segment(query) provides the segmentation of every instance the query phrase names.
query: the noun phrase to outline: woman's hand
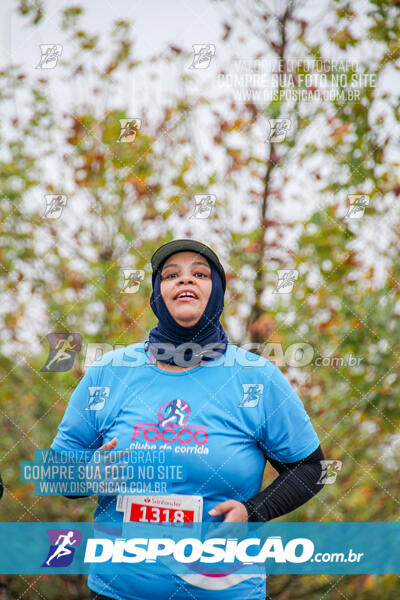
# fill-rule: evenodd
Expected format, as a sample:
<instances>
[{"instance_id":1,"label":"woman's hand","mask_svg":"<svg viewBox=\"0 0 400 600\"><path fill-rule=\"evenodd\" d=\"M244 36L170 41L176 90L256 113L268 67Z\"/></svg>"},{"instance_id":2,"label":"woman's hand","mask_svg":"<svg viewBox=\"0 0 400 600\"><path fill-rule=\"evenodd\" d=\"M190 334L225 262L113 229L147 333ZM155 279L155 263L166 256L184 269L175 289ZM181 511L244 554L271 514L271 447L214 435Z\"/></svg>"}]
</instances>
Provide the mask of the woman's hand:
<instances>
[{"instance_id":1,"label":"woman's hand","mask_svg":"<svg viewBox=\"0 0 400 600\"><path fill-rule=\"evenodd\" d=\"M229 500L219 504L211 510L209 511L209 515L214 516L225 514L224 522L248 522L248 513L246 507L240 502L233 500Z\"/></svg>"},{"instance_id":2,"label":"woman's hand","mask_svg":"<svg viewBox=\"0 0 400 600\"><path fill-rule=\"evenodd\" d=\"M118 440L114 437L111 441L106 443L98 449L102 450L105 449L109 450L114 449L116 445Z\"/></svg>"}]
</instances>

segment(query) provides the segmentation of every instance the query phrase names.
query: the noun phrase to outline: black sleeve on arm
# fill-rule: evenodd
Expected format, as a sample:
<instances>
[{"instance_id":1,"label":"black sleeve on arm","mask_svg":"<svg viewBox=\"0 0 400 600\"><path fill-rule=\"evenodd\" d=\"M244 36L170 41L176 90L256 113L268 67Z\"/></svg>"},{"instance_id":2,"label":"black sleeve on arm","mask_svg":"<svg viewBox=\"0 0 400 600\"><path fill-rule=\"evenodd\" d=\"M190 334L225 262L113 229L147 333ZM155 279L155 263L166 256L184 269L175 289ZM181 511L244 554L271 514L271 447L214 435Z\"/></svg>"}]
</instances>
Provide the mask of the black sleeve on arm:
<instances>
[{"instance_id":1,"label":"black sleeve on arm","mask_svg":"<svg viewBox=\"0 0 400 600\"><path fill-rule=\"evenodd\" d=\"M325 458L320 445L314 452L307 457L295 462L283 463L268 457L269 462L278 471L279 475L270 485L250 499L243 503L248 512L248 520L255 522L269 521L294 510L316 495L322 488L324 484L318 483L322 473L322 462Z\"/></svg>"},{"instance_id":2,"label":"black sleeve on arm","mask_svg":"<svg viewBox=\"0 0 400 600\"><path fill-rule=\"evenodd\" d=\"M62 495L66 498L73 499L84 498L91 497L88 495L73 495L75 496Z\"/></svg>"}]
</instances>

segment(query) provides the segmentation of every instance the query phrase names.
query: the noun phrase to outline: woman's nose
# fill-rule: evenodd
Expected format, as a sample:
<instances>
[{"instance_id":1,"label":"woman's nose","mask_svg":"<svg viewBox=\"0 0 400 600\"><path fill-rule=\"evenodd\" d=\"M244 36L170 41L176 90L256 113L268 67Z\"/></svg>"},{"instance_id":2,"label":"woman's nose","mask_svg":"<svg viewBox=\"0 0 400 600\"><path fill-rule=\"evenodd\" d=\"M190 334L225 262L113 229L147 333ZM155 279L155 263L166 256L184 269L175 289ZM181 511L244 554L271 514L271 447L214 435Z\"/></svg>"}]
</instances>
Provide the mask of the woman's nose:
<instances>
[{"instance_id":1,"label":"woman's nose","mask_svg":"<svg viewBox=\"0 0 400 600\"><path fill-rule=\"evenodd\" d=\"M190 282L192 283L194 279L192 275L190 274L186 275L182 274L180 277L180 281L188 283Z\"/></svg>"},{"instance_id":2,"label":"woman's nose","mask_svg":"<svg viewBox=\"0 0 400 600\"><path fill-rule=\"evenodd\" d=\"M193 275L190 271L188 272L182 272L179 277L179 280L182 281L193 281L194 279Z\"/></svg>"}]
</instances>

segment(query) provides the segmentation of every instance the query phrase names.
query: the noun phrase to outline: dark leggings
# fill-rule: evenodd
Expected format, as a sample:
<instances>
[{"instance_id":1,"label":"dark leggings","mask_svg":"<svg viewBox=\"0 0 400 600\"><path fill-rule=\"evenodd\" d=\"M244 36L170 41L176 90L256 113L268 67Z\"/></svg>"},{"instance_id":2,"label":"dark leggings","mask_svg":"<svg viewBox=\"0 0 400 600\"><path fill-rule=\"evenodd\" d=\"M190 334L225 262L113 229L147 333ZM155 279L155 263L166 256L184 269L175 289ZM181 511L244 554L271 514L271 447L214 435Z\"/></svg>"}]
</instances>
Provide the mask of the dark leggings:
<instances>
[{"instance_id":1,"label":"dark leggings","mask_svg":"<svg viewBox=\"0 0 400 600\"><path fill-rule=\"evenodd\" d=\"M90 589L91 593L90 600L113 600L111 597L102 595L103 594L99 594L91 590Z\"/></svg>"}]
</instances>

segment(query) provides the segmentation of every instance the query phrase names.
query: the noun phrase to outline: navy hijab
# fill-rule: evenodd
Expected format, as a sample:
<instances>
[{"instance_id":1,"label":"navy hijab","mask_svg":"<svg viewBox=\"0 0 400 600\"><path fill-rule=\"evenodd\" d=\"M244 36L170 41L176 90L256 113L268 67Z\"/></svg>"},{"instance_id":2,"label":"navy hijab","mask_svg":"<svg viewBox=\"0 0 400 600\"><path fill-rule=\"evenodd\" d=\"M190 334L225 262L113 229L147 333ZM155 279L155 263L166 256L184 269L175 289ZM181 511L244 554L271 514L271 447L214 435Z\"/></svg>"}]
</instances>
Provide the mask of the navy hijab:
<instances>
[{"instance_id":1,"label":"navy hijab","mask_svg":"<svg viewBox=\"0 0 400 600\"><path fill-rule=\"evenodd\" d=\"M208 347L205 351L197 349L183 348L173 356L165 359L158 352L157 359L168 364L175 365L174 356L179 357L179 366L192 366L199 363L203 360L212 360L225 353L228 342L228 337L219 320L224 307L224 292L221 277L211 261L207 261L211 269L212 289L207 305L199 321L194 326L185 327L178 324L168 310L162 297L160 288L162 264L156 275L150 301L151 308L159 320L158 325L150 331L149 337L150 349L152 351L152 344L163 343L173 345L175 349L183 344L197 344L202 347L212 343L212 351ZM155 354L154 347L152 353Z\"/></svg>"}]
</instances>

